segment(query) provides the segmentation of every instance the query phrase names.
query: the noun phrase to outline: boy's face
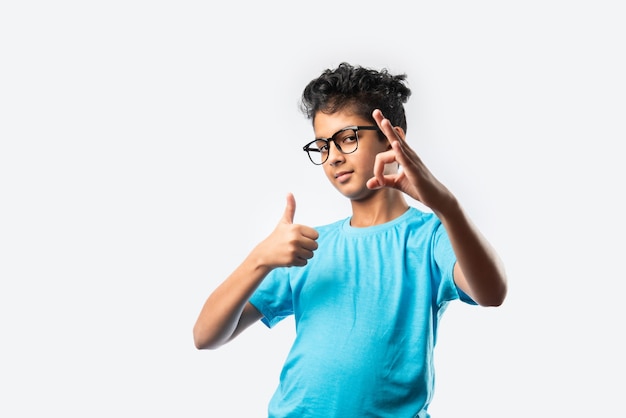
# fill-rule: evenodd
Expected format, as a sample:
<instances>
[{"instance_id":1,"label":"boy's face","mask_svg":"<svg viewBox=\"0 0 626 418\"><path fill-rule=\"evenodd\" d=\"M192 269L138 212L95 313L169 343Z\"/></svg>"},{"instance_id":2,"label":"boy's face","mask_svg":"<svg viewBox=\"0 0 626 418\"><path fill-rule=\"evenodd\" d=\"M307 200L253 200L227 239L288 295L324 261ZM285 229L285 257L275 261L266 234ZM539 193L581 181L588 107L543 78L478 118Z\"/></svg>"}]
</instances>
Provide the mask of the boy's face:
<instances>
[{"instance_id":1,"label":"boy's face","mask_svg":"<svg viewBox=\"0 0 626 418\"><path fill-rule=\"evenodd\" d=\"M322 165L324 171L331 184L341 193L352 200L361 200L374 195L377 191L366 188L366 183L373 175L374 163L376 155L389 149L389 141L380 141L378 130L358 130L358 146L356 152L345 154L339 151L334 142L329 143L328 158ZM317 112L313 126L316 138L329 138L345 127L355 125L372 125L372 121L368 120L344 110L331 114Z\"/></svg>"}]
</instances>

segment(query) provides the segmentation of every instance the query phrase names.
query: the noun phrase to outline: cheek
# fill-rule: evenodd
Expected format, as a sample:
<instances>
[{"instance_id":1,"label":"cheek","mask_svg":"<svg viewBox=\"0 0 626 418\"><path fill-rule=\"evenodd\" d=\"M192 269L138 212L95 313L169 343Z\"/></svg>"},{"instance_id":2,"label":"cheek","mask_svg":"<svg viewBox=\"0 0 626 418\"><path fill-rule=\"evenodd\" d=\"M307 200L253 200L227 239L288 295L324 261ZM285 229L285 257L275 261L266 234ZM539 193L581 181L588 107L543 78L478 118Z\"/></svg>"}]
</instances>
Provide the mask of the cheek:
<instances>
[{"instance_id":1,"label":"cheek","mask_svg":"<svg viewBox=\"0 0 626 418\"><path fill-rule=\"evenodd\" d=\"M368 152L364 152L363 154L359 155L359 159L358 163L361 168L373 173L376 159L376 156L379 154L387 151L387 149L381 146L372 149L368 149ZM394 173L397 169L397 165L394 161L393 163L385 164L384 170L384 174L390 174Z\"/></svg>"},{"instance_id":2,"label":"cheek","mask_svg":"<svg viewBox=\"0 0 626 418\"><path fill-rule=\"evenodd\" d=\"M324 171L325 176L329 179L332 179L333 177L330 171L330 164L327 162L322 166Z\"/></svg>"}]
</instances>

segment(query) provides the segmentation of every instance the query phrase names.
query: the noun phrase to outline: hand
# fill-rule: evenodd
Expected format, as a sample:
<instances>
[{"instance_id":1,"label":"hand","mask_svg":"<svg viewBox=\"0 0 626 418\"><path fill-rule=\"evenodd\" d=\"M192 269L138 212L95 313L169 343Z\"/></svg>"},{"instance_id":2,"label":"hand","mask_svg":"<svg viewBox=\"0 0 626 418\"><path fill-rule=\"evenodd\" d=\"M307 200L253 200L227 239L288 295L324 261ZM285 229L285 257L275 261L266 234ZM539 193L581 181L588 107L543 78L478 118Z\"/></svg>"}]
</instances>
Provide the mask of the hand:
<instances>
[{"instance_id":1,"label":"hand","mask_svg":"<svg viewBox=\"0 0 626 418\"><path fill-rule=\"evenodd\" d=\"M400 190L435 211L454 200L453 196L443 184L439 182L405 140L404 131L398 127L394 128L388 119L386 119L380 110L376 109L372 115L380 128L389 140L392 149L377 155L374 167L374 177L367 181L367 188L374 189L385 187L390 187ZM401 168L398 172L385 174L385 164L398 163Z\"/></svg>"},{"instance_id":2,"label":"hand","mask_svg":"<svg viewBox=\"0 0 626 418\"><path fill-rule=\"evenodd\" d=\"M275 229L266 239L257 246L257 251L264 264L272 268L279 267L302 266L307 265L307 260L313 257L313 252L317 249L318 245L316 241L319 236L318 232L313 228L306 226L293 223L296 207L294 195L290 193L287 196L287 204L283 215Z\"/></svg>"}]
</instances>

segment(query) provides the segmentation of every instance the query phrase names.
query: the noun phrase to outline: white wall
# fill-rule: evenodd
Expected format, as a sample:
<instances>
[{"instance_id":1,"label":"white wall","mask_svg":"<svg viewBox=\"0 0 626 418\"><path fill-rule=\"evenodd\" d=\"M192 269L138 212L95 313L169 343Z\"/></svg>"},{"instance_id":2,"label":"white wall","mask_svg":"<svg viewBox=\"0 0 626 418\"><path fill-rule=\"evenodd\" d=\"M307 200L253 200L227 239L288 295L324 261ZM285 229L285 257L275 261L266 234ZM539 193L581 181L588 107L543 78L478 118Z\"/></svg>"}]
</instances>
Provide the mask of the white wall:
<instances>
[{"instance_id":1,"label":"white wall","mask_svg":"<svg viewBox=\"0 0 626 418\"><path fill-rule=\"evenodd\" d=\"M626 95L623 17L617 1L431 2L279 2L127 2L4 2L0 7L0 319L2 336L0 416L20 417L60 415L67 417L151 416L263 417L294 331L289 320L270 332L260 325L218 351L195 351L190 331L205 297L273 227L283 211L285 193L293 191L297 201L296 222L316 225L348 215L349 207L300 149L313 130L296 107L303 86L323 70L342 61L407 73L411 88L408 139L436 175L453 190L505 260L510 278L510 297L500 309L483 309L454 304L443 319L437 354L437 389L431 411L434 417L583 416L613 416L622 409L618 391L624 373L621 299L624 216L623 190Z\"/></svg>"}]
</instances>

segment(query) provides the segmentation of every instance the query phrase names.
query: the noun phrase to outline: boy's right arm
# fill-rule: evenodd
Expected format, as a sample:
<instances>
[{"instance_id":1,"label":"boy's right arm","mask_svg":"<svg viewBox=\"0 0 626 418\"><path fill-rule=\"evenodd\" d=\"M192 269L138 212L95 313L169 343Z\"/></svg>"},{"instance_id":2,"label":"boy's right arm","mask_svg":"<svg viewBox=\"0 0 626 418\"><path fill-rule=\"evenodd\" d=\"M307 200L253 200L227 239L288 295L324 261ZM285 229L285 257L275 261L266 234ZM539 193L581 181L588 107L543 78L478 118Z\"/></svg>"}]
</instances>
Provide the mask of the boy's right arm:
<instances>
[{"instance_id":1,"label":"boy's right arm","mask_svg":"<svg viewBox=\"0 0 626 418\"><path fill-rule=\"evenodd\" d=\"M313 253L317 246L318 232L313 228L293 223L295 211L295 200L292 194L288 194L286 208L282 218L276 228L266 239L259 243L233 273L212 292L204 304L193 329L194 342L197 349L215 349L231 340L247 327L261 318L261 313L248 301L258 286L271 270L277 267L302 266L307 265L307 260L313 257Z\"/></svg>"}]
</instances>

